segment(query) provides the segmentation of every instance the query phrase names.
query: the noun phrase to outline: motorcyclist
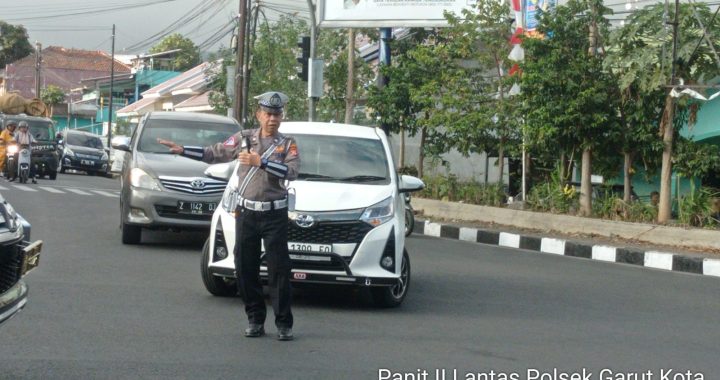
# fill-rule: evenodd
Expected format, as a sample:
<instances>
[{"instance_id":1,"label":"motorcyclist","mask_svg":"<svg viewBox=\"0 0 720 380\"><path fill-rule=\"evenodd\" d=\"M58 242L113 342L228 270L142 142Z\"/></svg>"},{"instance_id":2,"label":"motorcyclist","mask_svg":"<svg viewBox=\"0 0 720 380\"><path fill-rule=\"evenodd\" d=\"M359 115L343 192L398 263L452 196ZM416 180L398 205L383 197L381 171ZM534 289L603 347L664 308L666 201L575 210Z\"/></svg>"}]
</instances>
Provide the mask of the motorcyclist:
<instances>
[{"instance_id":1,"label":"motorcyclist","mask_svg":"<svg viewBox=\"0 0 720 380\"><path fill-rule=\"evenodd\" d=\"M20 147L27 146L28 149L31 149L32 144L37 143L33 136L29 132L29 124L25 121L20 121L18 124L18 130L15 134L15 140ZM34 167L31 163L29 175L32 180L32 183L37 183ZM16 158L16 162L18 162L17 157ZM15 180L13 178L11 181Z\"/></svg>"},{"instance_id":2,"label":"motorcyclist","mask_svg":"<svg viewBox=\"0 0 720 380\"><path fill-rule=\"evenodd\" d=\"M6 163L6 154L8 145L14 140L14 134L17 127L17 122L13 120L8 120L5 124L5 128L0 134L0 172L6 173L5 167Z\"/></svg>"}]
</instances>

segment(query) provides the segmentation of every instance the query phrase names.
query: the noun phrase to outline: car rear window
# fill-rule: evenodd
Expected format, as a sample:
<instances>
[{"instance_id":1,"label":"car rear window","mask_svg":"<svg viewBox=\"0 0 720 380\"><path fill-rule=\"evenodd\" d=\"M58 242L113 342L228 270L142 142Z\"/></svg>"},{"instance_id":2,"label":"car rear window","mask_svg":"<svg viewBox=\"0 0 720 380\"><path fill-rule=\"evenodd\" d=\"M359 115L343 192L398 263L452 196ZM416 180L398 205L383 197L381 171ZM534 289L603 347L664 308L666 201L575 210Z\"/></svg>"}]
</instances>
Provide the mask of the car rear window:
<instances>
[{"instance_id":1,"label":"car rear window","mask_svg":"<svg viewBox=\"0 0 720 380\"><path fill-rule=\"evenodd\" d=\"M170 140L180 145L207 146L222 142L240 130L236 124L224 123L215 123L181 120L151 119L144 123L138 145L138 151L149 153L170 153L167 147L156 142L158 138Z\"/></svg>"},{"instance_id":2,"label":"car rear window","mask_svg":"<svg viewBox=\"0 0 720 380\"><path fill-rule=\"evenodd\" d=\"M99 137L94 136L86 135L75 133L68 133L67 138L67 144L69 145L80 146L98 149L103 149L103 144Z\"/></svg>"},{"instance_id":3,"label":"car rear window","mask_svg":"<svg viewBox=\"0 0 720 380\"><path fill-rule=\"evenodd\" d=\"M331 181L373 184L388 184L390 180L387 155L381 141L372 139L338 136L327 136L295 134L291 135L296 139L302 162L300 168L299 179L306 179L315 178L319 180L327 179Z\"/></svg>"}]
</instances>

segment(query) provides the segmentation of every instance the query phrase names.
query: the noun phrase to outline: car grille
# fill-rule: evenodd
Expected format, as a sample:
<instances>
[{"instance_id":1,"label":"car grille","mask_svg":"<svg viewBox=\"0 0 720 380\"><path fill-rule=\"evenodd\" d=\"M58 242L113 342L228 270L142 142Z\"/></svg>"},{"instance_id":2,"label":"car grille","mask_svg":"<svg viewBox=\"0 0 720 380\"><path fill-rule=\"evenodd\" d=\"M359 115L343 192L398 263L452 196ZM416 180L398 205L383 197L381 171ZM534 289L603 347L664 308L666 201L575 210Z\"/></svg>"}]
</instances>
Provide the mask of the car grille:
<instances>
[{"instance_id":1,"label":"car grille","mask_svg":"<svg viewBox=\"0 0 720 380\"><path fill-rule=\"evenodd\" d=\"M159 179L163 187L167 189L189 194L200 195L208 195L221 194L224 192L227 182L208 178L192 177L174 177L160 176Z\"/></svg>"},{"instance_id":2,"label":"car grille","mask_svg":"<svg viewBox=\"0 0 720 380\"><path fill-rule=\"evenodd\" d=\"M355 243L359 244L373 227L361 221L337 222L321 222L310 228L302 228L296 225L295 221L289 220L288 229L288 241L294 242L326 244L341 243Z\"/></svg>"},{"instance_id":3,"label":"car grille","mask_svg":"<svg viewBox=\"0 0 720 380\"><path fill-rule=\"evenodd\" d=\"M7 291L19 281L21 276L22 252L17 244L15 245L2 247L0 250L0 293Z\"/></svg>"},{"instance_id":4,"label":"car grille","mask_svg":"<svg viewBox=\"0 0 720 380\"><path fill-rule=\"evenodd\" d=\"M340 259L336 257L332 257L332 261L313 261L295 260L291 260L291 265L292 269L301 270L308 270L345 271L345 267L340 260L344 260L348 265L351 258L346 258Z\"/></svg>"},{"instance_id":5,"label":"car grille","mask_svg":"<svg viewBox=\"0 0 720 380\"><path fill-rule=\"evenodd\" d=\"M159 216L177 219L191 220L202 221L210 221L212 218L212 214L198 214L178 213L176 206L155 205L155 209Z\"/></svg>"},{"instance_id":6,"label":"car grille","mask_svg":"<svg viewBox=\"0 0 720 380\"><path fill-rule=\"evenodd\" d=\"M100 159L101 155L93 155L87 154L75 153L75 156L82 159Z\"/></svg>"}]
</instances>

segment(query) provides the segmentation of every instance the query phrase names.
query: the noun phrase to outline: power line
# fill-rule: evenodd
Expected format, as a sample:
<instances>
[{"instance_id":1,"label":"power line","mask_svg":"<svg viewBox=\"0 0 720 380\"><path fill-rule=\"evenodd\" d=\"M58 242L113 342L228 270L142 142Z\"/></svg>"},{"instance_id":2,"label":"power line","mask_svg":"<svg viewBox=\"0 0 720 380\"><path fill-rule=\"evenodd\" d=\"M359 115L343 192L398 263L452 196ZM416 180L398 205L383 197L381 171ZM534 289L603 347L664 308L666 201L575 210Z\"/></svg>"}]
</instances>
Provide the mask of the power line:
<instances>
[{"instance_id":1,"label":"power line","mask_svg":"<svg viewBox=\"0 0 720 380\"><path fill-rule=\"evenodd\" d=\"M17 22L17 21L38 20L54 19L58 18L82 15L98 14L130 9L135 8L140 8L154 5L164 3L177 1L179 0L156 0L153 2L149 2L130 5L120 5L101 9L85 10L74 12L57 14L40 16L17 18L12 18L6 19L6 21Z\"/></svg>"}]
</instances>

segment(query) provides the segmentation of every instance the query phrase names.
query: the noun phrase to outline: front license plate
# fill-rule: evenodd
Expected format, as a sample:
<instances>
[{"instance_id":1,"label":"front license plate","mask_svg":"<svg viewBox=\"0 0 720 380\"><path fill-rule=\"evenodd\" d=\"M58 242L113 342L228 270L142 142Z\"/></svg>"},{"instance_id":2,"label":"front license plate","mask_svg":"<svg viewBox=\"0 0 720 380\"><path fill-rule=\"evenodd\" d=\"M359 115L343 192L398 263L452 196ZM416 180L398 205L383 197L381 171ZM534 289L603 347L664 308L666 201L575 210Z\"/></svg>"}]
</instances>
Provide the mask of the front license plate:
<instances>
[{"instance_id":1,"label":"front license plate","mask_svg":"<svg viewBox=\"0 0 720 380\"><path fill-rule=\"evenodd\" d=\"M288 242L288 247L289 251L293 252L304 253L332 253L332 245L326 244L301 243L292 242Z\"/></svg>"},{"instance_id":2,"label":"front license plate","mask_svg":"<svg viewBox=\"0 0 720 380\"><path fill-rule=\"evenodd\" d=\"M94 161L90 160L81 160L81 165L92 166L94 166Z\"/></svg>"},{"instance_id":3,"label":"front license plate","mask_svg":"<svg viewBox=\"0 0 720 380\"><path fill-rule=\"evenodd\" d=\"M212 214L215 210L217 206L217 202L198 202L178 201L178 205L177 205L179 213L190 214L204 215L205 214Z\"/></svg>"}]
</instances>

